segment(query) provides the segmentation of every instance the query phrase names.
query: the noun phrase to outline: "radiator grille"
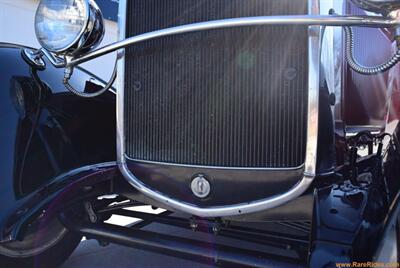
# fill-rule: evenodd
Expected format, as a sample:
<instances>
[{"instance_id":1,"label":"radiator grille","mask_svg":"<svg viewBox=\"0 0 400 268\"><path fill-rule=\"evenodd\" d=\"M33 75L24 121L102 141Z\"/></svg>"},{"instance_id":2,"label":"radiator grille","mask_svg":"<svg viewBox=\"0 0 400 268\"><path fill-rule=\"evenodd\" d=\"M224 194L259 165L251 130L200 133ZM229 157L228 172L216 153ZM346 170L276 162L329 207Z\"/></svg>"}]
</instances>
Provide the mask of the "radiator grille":
<instances>
[{"instance_id":1,"label":"radiator grille","mask_svg":"<svg viewBox=\"0 0 400 268\"><path fill-rule=\"evenodd\" d=\"M125 78L125 115L126 153L129 158L150 161L197 165L233 167L295 167L304 163L305 152L308 86L307 45L307 28L302 26L261 26L198 32L153 40L126 49ZM268 15L307 14L307 1L295 0L130 0L127 9L127 37L158 29L196 22L235 17Z\"/></svg>"}]
</instances>

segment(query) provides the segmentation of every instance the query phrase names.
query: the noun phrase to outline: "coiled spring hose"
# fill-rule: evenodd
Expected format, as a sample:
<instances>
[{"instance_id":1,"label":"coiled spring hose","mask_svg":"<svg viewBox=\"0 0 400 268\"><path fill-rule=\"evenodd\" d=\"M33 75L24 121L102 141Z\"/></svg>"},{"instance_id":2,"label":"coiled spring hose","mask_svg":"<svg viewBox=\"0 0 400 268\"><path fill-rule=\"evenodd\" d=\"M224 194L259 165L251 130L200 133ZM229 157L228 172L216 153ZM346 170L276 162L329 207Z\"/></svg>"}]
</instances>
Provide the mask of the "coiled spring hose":
<instances>
[{"instance_id":1,"label":"coiled spring hose","mask_svg":"<svg viewBox=\"0 0 400 268\"><path fill-rule=\"evenodd\" d=\"M101 95L110 89L115 81L115 80L117 76L117 62L115 62L115 63L112 75L109 81L103 88L96 92L90 93L82 92L75 89L69 82L69 80L72 74L73 69L72 68L74 67L66 68L65 71L63 82L64 86L70 91L74 94L80 97L87 98L93 98Z\"/></svg>"},{"instance_id":2,"label":"coiled spring hose","mask_svg":"<svg viewBox=\"0 0 400 268\"><path fill-rule=\"evenodd\" d=\"M400 61L400 49L398 49L394 55L389 59L385 62L379 65L367 67L361 65L355 60L354 55L354 36L352 28L347 26L348 27L344 27L345 34L346 40L346 49L345 53L346 55L346 59L350 67L355 71L361 74L367 75L371 75L385 72L391 68L395 65Z\"/></svg>"}]
</instances>

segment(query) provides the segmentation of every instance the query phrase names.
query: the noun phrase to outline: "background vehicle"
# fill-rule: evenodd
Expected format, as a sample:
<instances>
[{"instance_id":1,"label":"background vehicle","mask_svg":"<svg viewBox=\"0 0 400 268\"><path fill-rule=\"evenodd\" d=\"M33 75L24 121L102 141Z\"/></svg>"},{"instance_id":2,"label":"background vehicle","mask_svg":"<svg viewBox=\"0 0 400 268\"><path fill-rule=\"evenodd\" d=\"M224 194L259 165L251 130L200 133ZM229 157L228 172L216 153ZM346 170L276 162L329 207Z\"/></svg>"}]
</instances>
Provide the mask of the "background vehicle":
<instances>
[{"instance_id":1,"label":"background vehicle","mask_svg":"<svg viewBox=\"0 0 400 268\"><path fill-rule=\"evenodd\" d=\"M176 0L119 1L119 42L97 48L104 35L104 24L101 12L94 1L76 0L42 0L35 19L36 33L41 49L2 44L0 49L1 75L0 115L3 122L0 132L1 201L0 216L0 262L12 265L58 265L76 246L81 236L209 262L253 266L294 263L314 267L331 267L336 263L397 261L397 241L385 239L396 233L399 195L399 79L399 1L336 1L300 0L202 1ZM77 66L116 50L118 55L114 71L108 83ZM195 231L209 233L212 240L206 242L142 229L152 221ZM106 222L113 214L142 219L142 223L129 227L116 226ZM156 215L125 209L145 204L165 209L164 213ZM228 239L240 240L242 245L233 248Z\"/></svg>"}]
</instances>

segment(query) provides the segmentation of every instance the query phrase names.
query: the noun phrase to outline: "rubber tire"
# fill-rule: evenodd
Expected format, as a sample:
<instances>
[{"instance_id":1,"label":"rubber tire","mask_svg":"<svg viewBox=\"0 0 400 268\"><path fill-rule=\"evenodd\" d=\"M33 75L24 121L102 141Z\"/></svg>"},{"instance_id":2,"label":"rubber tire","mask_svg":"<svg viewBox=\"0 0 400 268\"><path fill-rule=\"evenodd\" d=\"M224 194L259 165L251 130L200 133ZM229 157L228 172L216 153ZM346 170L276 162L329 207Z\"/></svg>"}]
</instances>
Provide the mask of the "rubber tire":
<instances>
[{"instance_id":1,"label":"rubber tire","mask_svg":"<svg viewBox=\"0 0 400 268\"><path fill-rule=\"evenodd\" d=\"M0 267L15 268L53 268L61 266L62 262L63 264L73 252L79 244L82 238L80 235L75 234L68 231L61 240L52 247L46 250L38 255L27 258L13 258L2 255L0 255Z\"/></svg>"}]
</instances>

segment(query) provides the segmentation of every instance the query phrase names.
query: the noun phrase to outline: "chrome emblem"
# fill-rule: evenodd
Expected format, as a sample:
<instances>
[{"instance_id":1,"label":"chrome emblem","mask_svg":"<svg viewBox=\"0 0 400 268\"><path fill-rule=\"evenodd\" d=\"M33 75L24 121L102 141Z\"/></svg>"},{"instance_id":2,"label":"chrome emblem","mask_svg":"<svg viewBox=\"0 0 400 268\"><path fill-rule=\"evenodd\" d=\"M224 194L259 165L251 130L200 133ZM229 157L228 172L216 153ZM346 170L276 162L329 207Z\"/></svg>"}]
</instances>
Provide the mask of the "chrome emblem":
<instances>
[{"instance_id":1,"label":"chrome emblem","mask_svg":"<svg viewBox=\"0 0 400 268\"><path fill-rule=\"evenodd\" d=\"M193 180L191 183L191 189L194 195L200 198L204 198L208 196L210 192L211 187L209 182L201 175L200 175L193 179Z\"/></svg>"}]
</instances>

